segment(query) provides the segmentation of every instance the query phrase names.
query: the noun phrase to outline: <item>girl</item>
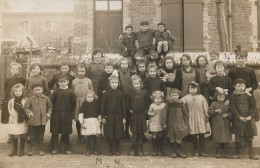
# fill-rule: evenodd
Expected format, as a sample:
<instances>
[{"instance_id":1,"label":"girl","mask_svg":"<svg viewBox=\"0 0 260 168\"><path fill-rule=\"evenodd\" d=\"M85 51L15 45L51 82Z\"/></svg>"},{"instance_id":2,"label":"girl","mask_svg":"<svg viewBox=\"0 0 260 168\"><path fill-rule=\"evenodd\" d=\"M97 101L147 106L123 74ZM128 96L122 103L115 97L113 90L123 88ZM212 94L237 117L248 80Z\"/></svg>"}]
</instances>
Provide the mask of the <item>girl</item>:
<instances>
[{"instance_id":1,"label":"girl","mask_svg":"<svg viewBox=\"0 0 260 168\"><path fill-rule=\"evenodd\" d=\"M185 54L180 58L181 62L182 68L177 70L176 73L176 77L174 81L166 81L166 86L179 89L181 92L181 97L182 97L188 94L188 86L191 81L199 82L199 75L198 71L191 66L191 62L192 63L190 55L186 54Z\"/></svg>"},{"instance_id":2,"label":"girl","mask_svg":"<svg viewBox=\"0 0 260 168\"><path fill-rule=\"evenodd\" d=\"M229 110L229 105L225 105L224 100L225 102L226 97L226 93L225 93L224 89L218 87L214 95L214 101L211 105L209 109L209 113L212 118L212 124L213 140L216 144L216 158L220 158L220 153L224 147L225 155L225 157L230 158L231 158L230 153L229 147L229 143L231 140L230 120L231 114Z\"/></svg>"},{"instance_id":3,"label":"girl","mask_svg":"<svg viewBox=\"0 0 260 168\"><path fill-rule=\"evenodd\" d=\"M163 103L163 95L161 91L156 90L156 91L153 92L151 97L153 101L153 102L150 106L148 112L149 118L150 116L149 125L149 132L151 132L152 136L152 143L153 149L152 156L157 156L155 155L162 156L163 154L163 133L162 114L163 110L165 106L165 103Z\"/></svg>"},{"instance_id":4,"label":"girl","mask_svg":"<svg viewBox=\"0 0 260 168\"><path fill-rule=\"evenodd\" d=\"M214 51L209 54L210 58L210 60L208 64L208 70L206 76L207 74L207 79L209 80L216 75L216 70L214 69L214 65L219 59L219 53Z\"/></svg>"},{"instance_id":5,"label":"girl","mask_svg":"<svg viewBox=\"0 0 260 168\"><path fill-rule=\"evenodd\" d=\"M206 124L208 121L208 104L206 100L200 93L200 91L199 84L193 81L188 86L188 88L189 94L182 98L182 99L187 106L189 117L189 130L192 137L194 151L194 155L198 157L198 155L197 148L199 152L199 156L205 156L204 151L204 141L205 137L204 136L206 132ZM197 135L199 135L199 145L197 145Z\"/></svg>"},{"instance_id":6,"label":"girl","mask_svg":"<svg viewBox=\"0 0 260 168\"><path fill-rule=\"evenodd\" d=\"M144 83L144 81L147 75L147 66L145 61L139 61L137 65L137 75L139 75L140 76L142 81L142 86Z\"/></svg>"},{"instance_id":7,"label":"girl","mask_svg":"<svg viewBox=\"0 0 260 168\"><path fill-rule=\"evenodd\" d=\"M94 91L92 82L89 78L85 77L86 71L86 69L84 65L78 65L76 69L77 74L77 78L72 81L72 89L74 92L76 96L77 101L76 99L75 117L76 125L78 137L78 143L84 143L85 141L84 137L81 137L81 131L80 133L81 128L81 125L78 119L79 111L85 99L86 92L87 93L89 90Z\"/></svg>"},{"instance_id":8,"label":"girl","mask_svg":"<svg viewBox=\"0 0 260 168\"><path fill-rule=\"evenodd\" d=\"M1 121L1 123L5 124L9 123L9 118L8 103L11 98L11 90L14 85L20 83L24 85L25 85L26 79L25 77L21 76L22 67L19 63L13 62L10 65L10 67L11 77L7 79L6 80L4 83L4 99L2 103ZM9 138L7 142L9 143L12 141L10 137Z\"/></svg>"},{"instance_id":9,"label":"girl","mask_svg":"<svg viewBox=\"0 0 260 168\"><path fill-rule=\"evenodd\" d=\"M169 81L173 82L175 80L176 76L176 72L174 68L174 62L173 57L167 56L164 59L164 66L162 70L161 71L161 76L163 77L163 81ZM167 92L166 99L167 99L169 95L169 90L170 92L171 87L166 87L166 94Z\"/></svg>"},{"instance_id":10,"label":"girl","mask_svg":"<svg viewBox=\"0 0 260 168\"><path fill-rule=\"evenodd\" d=\"M96 135L99 134L100 134L100 125L98 119L98 108L97 97L94 92L94 91L89 90L86 94L86 99L80 109L79 120L81 124L82 128L81 133L84 137L85 135L87 140L86 151L86 155L88 155L91 153L95 154L96 155L98 154L97 149L97 142ZM91 145L92 143L92 147Z\"/></svg>"},{"instance_id":11,"label":"girl","mask_svg":"<svg viewBox=\"0 0 260 168\"><path fill-rule=\"evenodd\" d=\"M28 126L27 122L28 118L24 110L24 106L26 102L25 98L24 97L24 87L22 84L18 83L13 86L11 90L11 94L13 98L10 99L8 103L8 108L10 116L9 119L9 134L11 139L12 137L13 141L13 147L12 152L8 155L11 156L17 155L18 139L20 139L20 145L19 156L23 156L24 154L24 149L25 139L28 137L27 132Z\"/></svg>"},{"instance_id":12,"label":"girl","mask_svg":"<svg viewBox=\"0 0 260 168\"><path fill-rule=\"evenodd\" d=\"M65 61L61 62L60 68L61 72L58 74L54 75L54 76L50 82L49 81L48 86L51 91L52 94L53 92L54 85L56 85L55 88L59 88L58 80L60 75L67 75L69 80L69 82L68 87L71 88L71 84L72 82L75 78L74 76L70 74L71 69L70 66L69 62Z\"/></svg>"},{"instance_id":13,"label":"girl","mask_svg":"<svg viewBox=\"0 0 260 168\"><path fill-rule=\"evenodd\" d=\"M106 132L105 130L105 135L108 139L109 143L109 151L106 155L111 155L115 154L116 155L120 155L119 147L120 143L120 139L124 137L124 125L126 122L126 107L125 100L123 94L120 90L117 89L119 81L118 77L114 75L112 75L109 79L111 88L105 92L104 93L102 98L101 109L101 113L103 124L107 124L105 126ZM115 149L113 148L113 144L115 144Z\"/></svg>"},{"instance_id":14,"label":"girl","mask_svg":"<svg viewBox=\"0 0 260 168\"><path fill-rule=\"evenodd\" d=\"M104 65L102 63L103 54L101 50L99 49L95 49L92 54L92 62L87 65L87 77L90 78L93 84L95 93L98 94L98 84L101 78L104 71Z\"/></svg>"},{"instance_id":15,"label":"girl","mask_svg":"<svg viewBox=\"0 0 260 168\"><path fill-rule=\"evenodd\" d=\"M176 89L171 89L169 92L167 102L163 112L163 123L164 129L168 128L167 131L167 135L170 139L170 141L173 145L174 151L171 155L171 157L176 158L177 156L179 157L186 158L187 156L181 152L181 146L182 140L185 136L189 134L188 121L188 115L186 107L183 102L180 101L179 98L180 91ZM177 151L176 149L177 146Z\"/></svg>"},{"instance_id":16,"label":"girl","mask_svg":"<svg viewBox=\"0 0 260 168\"><path fill-rule=\"evenodd\" d=\"M148 67L148 75L150 76L146 77L146 78L144 82L144 89L148 91L149 95L153 95L151 94L156 90L163 92L165 91L165 88L163 83L162 83L157 71L158 70L157 66L153 65L152 65Z\"/></svg>"},{"instance_id":17,"label":"girl","mask_svg":"<svg viewBox=\"0 0 260 168\"><path fill-rule=\"evenodd\" d=\"M25 88L27 98L28 97L29 97L33 96L32 87L32 85L38 84L42 84L43 86L43 92L46 96L47 95L49 94L49 90L48 86L47 79L41 75L41 74L43 70L42 66L38 63L33 63L35 64L32 64L30 69L32 77L31 75L26 81Z\"/></svg>"},{"instance_id":18,"label":"girl","mask_svg":"<svg viewBox=\"0 0 260 168\"><path fill-rule=\"evenodd\" d=\"M201 90L201 94L205 97L208 102L209 102L208 86L209 82L206 73L207 75L208 68L207 70L208 61L206 57L207 56L201 55L197 57L196 61L197 69L199 76L199 83L201 88L200 88Z\"/></svg>"},{"instance_id":19,"label":"girl","mask_svg":"<svg viewBox=\"0 0 260 168\"><path fill-rule=\"evenodd\" d=\"M140 76L134 74L131 78L133 89L133 91L129 93L128 100L128 110L129 110L131 114L130 121L130 129L132 133L133 131L132 140L132 147L130 153L130 155L134 155L136 154L138 148L138 153L139 157L144 155L142 142L144 137L143 136L146 131L147 131L146 118L146 113L149 107L149 100L148 93L140 88L142 88L141 80Z\"/></svg>"}]
</instances>

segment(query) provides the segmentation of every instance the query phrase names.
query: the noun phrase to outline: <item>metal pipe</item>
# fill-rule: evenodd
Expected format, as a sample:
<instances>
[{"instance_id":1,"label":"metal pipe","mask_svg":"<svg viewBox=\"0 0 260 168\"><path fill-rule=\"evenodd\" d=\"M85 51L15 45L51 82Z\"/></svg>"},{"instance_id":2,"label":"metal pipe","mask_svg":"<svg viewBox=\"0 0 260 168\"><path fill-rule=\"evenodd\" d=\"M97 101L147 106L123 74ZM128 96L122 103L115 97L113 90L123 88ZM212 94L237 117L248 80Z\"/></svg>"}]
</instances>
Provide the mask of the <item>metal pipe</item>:
<instances>
[{"instance_id":1,"label":"metal pipe","mask_svg":"<svg viewBox=\"0 0 260 168\"><path fill-rule=\"evenodd\" d=\"M230 51L232 52L233 49L232 44L232 0L229 0L229 16L228 14L229 22L229 41Z\"/></svg>"}]
</instances>

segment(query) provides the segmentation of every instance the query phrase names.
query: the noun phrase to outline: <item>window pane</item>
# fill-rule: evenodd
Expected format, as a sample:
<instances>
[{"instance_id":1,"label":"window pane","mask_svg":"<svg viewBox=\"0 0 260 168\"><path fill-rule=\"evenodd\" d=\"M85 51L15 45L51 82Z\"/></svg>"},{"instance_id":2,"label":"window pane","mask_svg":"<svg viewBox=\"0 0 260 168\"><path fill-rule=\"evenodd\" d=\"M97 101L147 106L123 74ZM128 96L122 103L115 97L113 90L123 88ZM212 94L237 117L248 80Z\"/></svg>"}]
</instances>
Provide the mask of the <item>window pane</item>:
<instances>
[{"instance_id":1,"label":"window pane","mask_svg":"<svg viewBox=\"0 0 260 168\"><path fill-rule=\"evenodd\" d=\"M110 10L122 10L122 1L109 1Z\"/></svg>"},{"instance_id":2,"label":"window pane","mask_svg":"<svg viewBox=\"0 0 260 168\"><path fill-rule=\"evenodd\" d=\"M97 11L101 11L108 10L108 1L96 1L95 6Z\"/></svg>"}]
</instances>

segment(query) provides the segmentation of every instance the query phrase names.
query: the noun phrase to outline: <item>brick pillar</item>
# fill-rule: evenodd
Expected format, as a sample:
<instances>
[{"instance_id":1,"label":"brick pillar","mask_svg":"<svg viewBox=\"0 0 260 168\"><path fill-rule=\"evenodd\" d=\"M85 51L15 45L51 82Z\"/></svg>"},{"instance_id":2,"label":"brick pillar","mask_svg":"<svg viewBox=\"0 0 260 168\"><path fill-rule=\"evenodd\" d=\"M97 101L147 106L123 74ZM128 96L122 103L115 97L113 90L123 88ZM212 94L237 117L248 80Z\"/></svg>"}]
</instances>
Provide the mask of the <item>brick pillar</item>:
<instances>
[{"instance_id":1,"label":"brick pillar","mask_svg":"<svg viewBox=\"0 0 260 168\"><path fill-rule=\"evenodd\" d=\"M132 5L131 0L123 0L123 31L124 29L127 25L131 25L132 23L131 11L130 10L132 9L131 6Z\"/></svg>"},{"instance_id":2,"label":"brick pillar","mask_svg":"<svg viewBox=\"0 0 260 168\"><path fill-rule=\"evenodd\" d=\"M252 25L251 29L252 27L252 33L250 37L250 40L249 40L252 44L252 50L255 52L257 50L258 46L258 33L257 29L258 24L257 13L257 6L256 2L259 0L249 0L250 3L251 1L251 15L249 17L249 21L250 21Z\"/></svg>"},{"instance_id":3,"label":"brick pillar","mask_svg":"<svg viewBox=\"0 0 260 168\"><path fill-rule=\"evenodd\" d=\"M209 45L210 41L209 28L210 16L208 14L208 2L209 4L210 0L203 0L203 38L204 44L203 44L205 52L209 52Z\"/></svg>"},{"instance_id":4,"label":"brick pillar","mask_svg":"<svg viewBox=\"0 0 260 168\"><path fill-rule=\"evenodd\" d=\"M91 53L93 49L94 35L94 0L75 0L74 5L74 26L73 30L74 30L73 48L73 52L76 54Z\"/></svg>"}]
</instances>

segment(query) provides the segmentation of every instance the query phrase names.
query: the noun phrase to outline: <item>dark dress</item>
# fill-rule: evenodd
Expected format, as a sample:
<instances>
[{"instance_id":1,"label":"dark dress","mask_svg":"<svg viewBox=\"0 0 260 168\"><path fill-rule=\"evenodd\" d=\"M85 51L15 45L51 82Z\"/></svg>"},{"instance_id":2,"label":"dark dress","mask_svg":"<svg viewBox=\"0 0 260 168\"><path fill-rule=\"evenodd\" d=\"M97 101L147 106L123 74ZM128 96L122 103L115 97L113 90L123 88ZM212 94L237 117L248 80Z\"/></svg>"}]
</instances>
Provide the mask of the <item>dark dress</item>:
<instances>
[{"instance_id":1,"label":"dark dress","mask_svg":"<svg viewBox=\"0 0 260 168\"><path fill-rule=\"evenodd\" d=\"M51 116L50 127L50 132L54 134L71 134L72 132L72 121L74 117L74 109L76 105L76 98L74 92L70 89L68 88L64 90L60 89L57 89L55 90L51 99L51 101L53 105L53 111Z\"/></svg>"},{"instance_id":2,"label":"dark dress","mask_svg":"<svg viewBox=\"0 0 260 168\"><path fill-rule=\"evenodd\" d=\"M106 123L104 126L105 131L105 136L110 139L114 138L119 139L124 137L124 130L123 119L126 119L126 106L124 97L121 91L117 89L109 89L104 93L102 97L101 110L101 118L106 119Z\"/></svg>"},{"instance_id":3,"label":"dark dress","mask_svg":"<svg viewBox=\"0 0 260 168\"><path fill-rule=\"evenodd\" d=\"M255 114L256 108L255 101L253 97L254 96L250 96L246 93L243 93L239 94L232 94L231 97L231 110L233 119L232 126L232 130L233 130L235 135L237 135L245 137L252 137L257 135L257 130L255 122ZM247 117L250 116L253 118L245 123L244 123L239 120L239 117Z\"/></svg>"},{"instance_id":4,"label":"dark dress","mask_svg":"<svg viewBox=\"0 0 260 168\"><path fill-rule=\"evenodd\" d=\"M144 80L144 84L143 89L148 91L149 95L150 95L155 91L157 90L160 91L164 92L164 96L166 91L164 83L162 83L160 78L159 77L151 78L153 77L148 77Z\"/></svg>"},{"instance_id":5,"label":"dark dress","mask_svg":"<svg viewBox=\"0 0 260 168\"><path fill-rule=\"evenodd\" d=\"M48 84L49 90L53 90L55 85L57 86L54 88L60 88L59 84L58 83L59 76L63 74L61 73L54 75L52 79ZM69 82L68 86L71 90L71 87L72 81L76 78L72 75L70 74L66 75L68 76Z\"/></svg>"},{"instance_id":6,"label":"dark dress","mask_svg":"<svg viewBox=\"0 0 260 168\"><path fill-rule=\"evenodd\" d=\"M212 123L213 141L217 143L226 143L231 141L231 138L230 117L227 117L225 118L221 115L226 114L230 114L229 107L229 105L224 105L224 103L221 103L216 101L212 103L209 110L209 114L212 118ZM222 114L219 114L215 112L216 109L220 109L222 110Z\"/></svg>"},{"instance_id":7,"label":"dark dress","mask_svg":"<svg viewBox=\"0 0 260 168\"><path fill-rule=\"evenodd\" d=\"M150 103L149 101L149 97L147 91L143 90L132 90L129 95L128 98L128 110L133 110L133 113L131 114L130 121L130 130L133 132L138 134L143 133L147 131L146 116L146 114L149 108Z\"/></svg>"},{"instance_id":8,"label":"dark dress","mask_svg":"<svg viewBox=\"0 0 260 168\"><path fill-rule=\"evenodd\" d=\"M173 103L167 102L162 115L164 124L167 124L167 137L169 137L171 142L175 142L177 140L182 140L185 136L189 134L189 133L188 113L186 107L183 102L171 102Z\"/></svg>"},{"instance_id":9,"label":"dark dress","mask_svg":"<svg viewBox=\"0 0 260 168\"><path fill-rule=\"evenodd\" d=\"M98 104L96 100L92 101L94 102L89 102L85 101L82 105L79 112L82 113L83 113L83 119L92 118L97 118L98 116L98 108L99 108Z\"/></svg>"},{"instance_id":10,"label":"dark dress","mask_svg":"<svg viewBox=\"0 0 260 168\"><path fill-rule=\"evenodd\" d=\"M9 115L8 106L8 102L11 98L11 90L14 85L20 83L24 85L25 85L26 81L26 78L25 78L21 76L15 76L17 77L13 77L6 79L6 81L4 83L4 98L2 106L1 121L1 123L6 124L9 122Z\"/></svg>"},{"instance_id":11,"label":"dark dress","mask_svg":"<svg viewBox=\"0 0 260 168\"><path fill-rule=\"evenodd\" d=\"M99 64L95 63L90 63L86 65L87 69L87 77L90 78L93 84L94 90L97 95L98 93L98 86L99 82L102 77L104 70L104 64L100 63Z\"/></svg>"}]
</instances>

